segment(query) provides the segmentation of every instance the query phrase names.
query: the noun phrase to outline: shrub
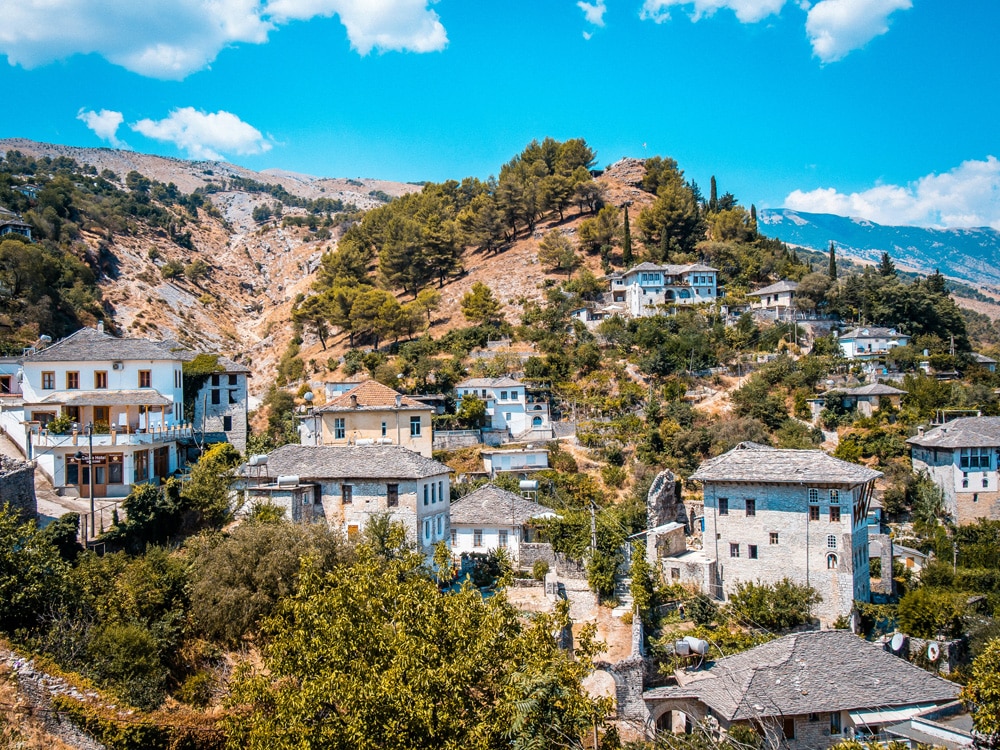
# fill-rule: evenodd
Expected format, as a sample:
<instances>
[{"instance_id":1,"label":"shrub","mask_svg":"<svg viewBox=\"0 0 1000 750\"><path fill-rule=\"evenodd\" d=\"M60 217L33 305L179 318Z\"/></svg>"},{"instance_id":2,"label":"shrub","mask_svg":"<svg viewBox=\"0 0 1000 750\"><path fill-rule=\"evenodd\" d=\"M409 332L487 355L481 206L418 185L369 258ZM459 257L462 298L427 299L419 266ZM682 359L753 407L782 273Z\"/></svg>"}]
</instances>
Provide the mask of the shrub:
<instances>
[{"instance_id":1,"label":"shrub","mask_svg":"<svg viewBox=\"0 0 1000 750\"><path fill-rule=\"evenodd\" d=\"M549 563L547 561L539 559L534 562L532 566L531 573L533 579L540 581L544 579L550 569Z\"/></svg>"}]
</instances>

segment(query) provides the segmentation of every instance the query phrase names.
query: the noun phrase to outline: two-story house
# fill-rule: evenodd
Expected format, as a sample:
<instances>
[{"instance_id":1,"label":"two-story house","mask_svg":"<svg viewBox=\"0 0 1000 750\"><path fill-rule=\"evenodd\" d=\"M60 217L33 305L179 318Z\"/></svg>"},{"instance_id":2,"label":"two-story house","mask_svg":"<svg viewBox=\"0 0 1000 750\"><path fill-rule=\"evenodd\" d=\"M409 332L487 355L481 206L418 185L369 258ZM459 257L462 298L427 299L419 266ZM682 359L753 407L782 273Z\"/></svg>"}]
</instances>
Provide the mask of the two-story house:
<instances>
[{"instance_id":1,"label":"two-story house","mask_svg":"<svg viewBox=\"0 0 1000 750\"><path fill-rule=\"evenodd\" d=\"M432 421L434 407L404 395L374 380L368 380L336 395L325 405L314 410L311 415L311 430L322 445L344 446L374 444L403 446L430 459L432 452Z\"/></svg>"},{"instance_id":2,"label":"two-story house","mask_svg":"<svg viewBox=\"0 0 1000 750\"><path fill-rule=\"evenodd\" d=\"M904 346L910 343L911 337L900 333L893 328L877 327L858 327L844 333L839 338L839 345L844 356L849 359L866 360L876 359L884 356L892 349L898 346Z\"/></svg>"},{"instance_id":3,"label":"two-story house","mask_svg":"<svg viewBox=\"0 0 1000 750\"><path fill-rule=\"evenodd\" d=\"M715 563L715 591L708 592L720 599L729 597L738 582L777 582L784 578L813 587L823 599L815 614L827 624L852 612L854 601L870 601L867 515L875 481L882 473L837 459L821 451L776 449L752 443L743 443L728 452L703 463L690 478L704 484L704 554Z\"/></svg>"},{"instance_id":4,"label":"two-story house","mask_svg":"<svg viewBox=\"0 0 1000 750\"><path fill-rule=\"evenodd\" d=\"M635 317L662 314L664 305L691 305L708 302L715 302L718 297L717 269L700 264L675 265L671 264L660 265L648 262L644 262L622 273L610 275L610 289L613 303L624 303L629 315Z\"/></svg>"},{"instance_id":5,"label":"two-story house","mask_svg":"<svg viewBox=\"0 0 1000 750\"><path fill-rule=\"evenodd\" d=\"M485 402L489 426L495 430L507 431L514 437L532 433L539 433L539 439L544 439L546 433L551 436L551 425L548 401L528 395L525 384L508 377L499 378L472 378L459 383L455 386L457 395L456 403L459 408L463 397L473 395Z\"/></svg>"},{"instance_id":6,"label":"two-story house","mask_svg":"<svg viewBox=\"0 0 1000 750\"><path fill-rule=\"evenodd\" d=\"M450 539L450 470L447 466L406 448L395 445L311 446L288 444L273 451L264 459L252 460L240 468L239 489L249 503L266 501L283 507L291 520L324 521L352 537L361 532L375 514L387 514L405 527L409 541L417 544L428 558L432 558L434 545Z\"/></svg>"},{"instance_id":7,"label":"two-story house","mask_svg":"<svg viewBox=\"0 0 1000 750\"><path fill-rule=\"evenodd\" d=\"M918 427L918 434L907 441L910 446L913 470L918 473L923 472L942 490L945 512L959 524L969 523L981 518L1000 519L1000 486L998 482L998 459L1000 455L1000 417L967 417L953 420L928 430Z\"/></svg>"},{"instance_id":8,"label":"two-story house","mask_svg":"<svg viewBox=\"0 0 1000 750\"><path fill-rule=\"evenodd\" d=\"M27 353L22 359L20 378L23 406L19 411L3 412L4 428L29 458L33 459L57 489L74 489L82 496L87 496L92 482L95 497L127 497L132 485L171 475L180 465L178 441L192 438L191 426L183 420L183 380L181 360L158 342L112 337L98 324L97 329L85 328L45 348Z\"/></svg>"},{"instance_id":9,"label":"two-story house","mask_svg":"<svg viewBox=\"0 0 1000 750\"><path fill-rule=\"evenodd\" d=\"M492 484L486 484L454 502L451 507L451 528L450 535L451 551L454 556L471 553L485 553L500 549L505 550L515 564L520 562L520 544L535 542L535 532L532 521L556 516L551 509Z\"/></svg>"},{"instance_id":10,"label":"two-story house","mask_svg":"<svg viewBox=\"0 0 1000 750\"><path fill-rule=\"evenodd\" d=\"M754 291L749 292L747 296L753 298L750 305L752 309L773 310L779 312L793 307L798 284L797 282L788 280L781 280L775 283Z\"/></svg>"}]
</instances>

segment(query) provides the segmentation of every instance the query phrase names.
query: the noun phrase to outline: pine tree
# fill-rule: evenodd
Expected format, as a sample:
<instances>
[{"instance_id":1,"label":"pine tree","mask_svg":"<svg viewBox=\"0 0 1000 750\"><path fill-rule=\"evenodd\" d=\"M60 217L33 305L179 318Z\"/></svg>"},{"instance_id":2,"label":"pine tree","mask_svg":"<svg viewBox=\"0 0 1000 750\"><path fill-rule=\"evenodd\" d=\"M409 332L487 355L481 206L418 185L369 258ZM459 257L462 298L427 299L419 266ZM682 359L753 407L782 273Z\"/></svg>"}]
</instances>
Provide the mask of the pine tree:
<instances>
[{"instance_id":1,"label":"pine tree","mask_svg":"<svg viewBox=\"0 0 1000 750\"><path fill-rule=\"evenodd\" d=\"M837 270L835 246L832 240L830 244L828 275L831 280L837 280Z\"/></svg>"},{"instance_id":2,"label":"pine tree","mask_svg":"<svg viewBox=\"0 0 1000 750\"><path fill-rule=\"evenodd\" d=\"M883 277L895 277L896 273L896 268L888 253L889 252L883 252L878 267L878 273Z\"/></svg>"},{"instance_id":3,"label":"pine tree","mask_svg":"<svg viewBox=\"0 0 1000 750\"><path fill-rule=\"evenodd\" d=\"M623 266L627 269L632 265L633 261L632 243L631 238L628 208L628 202L624 206L624 222L623 251L622 256Z\"/></svg>"}]
</instances>

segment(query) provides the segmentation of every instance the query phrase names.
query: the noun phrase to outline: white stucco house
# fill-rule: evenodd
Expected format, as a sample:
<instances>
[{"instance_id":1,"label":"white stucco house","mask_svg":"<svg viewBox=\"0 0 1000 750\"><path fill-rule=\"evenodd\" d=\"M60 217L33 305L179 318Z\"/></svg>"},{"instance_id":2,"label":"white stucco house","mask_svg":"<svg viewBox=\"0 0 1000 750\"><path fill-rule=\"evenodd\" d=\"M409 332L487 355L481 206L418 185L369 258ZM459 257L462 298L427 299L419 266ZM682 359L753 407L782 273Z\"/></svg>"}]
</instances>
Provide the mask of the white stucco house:
<instances>
[{"instance_id":1,"label":"white stucco house","mask_svg":"<svg viewBox=\"0 0 1000 750\"><path fill-rule=\"evenodd\" d=\"M555 517L553 510L492 484L486 484L453 503L451 507L451 524L450 539L452 556L471 553L486 553L499 549L505 549L515 564L520 561L520 544L535 542L535 532L531 521Z\"/></svg>"},{"instance_id":2,"label":"white stucco house","mask_svg":"<svg viewBox=\"0 0 1000 750\"><path fill-rule=\"evenodd\" d=\"M751 298L750 309L757 309L781 311L793 307L798 283L790 280L781 280L773 284L748 293L747 296Z\"/></svg>"},{"instance_id":3,"label":"white stucco house","mask_svg":"<svg viewBox=\"0 0 1000 750\"><path fill-rule=\"evenodd\" d=\"M549 450L542 448L527 447L518 449L485 449L481 451L485 471L489 476L494 476L498 473L525 473L549 468L548 456Z\"/></svg>"},{"instance_id":4,"label":"white stucco house","mask_svg":"<svg viewBox=\"0 0 1000 750\"><path fill-rule=\"evenodd\" d=\"M550 419L548 401L529 396L525 385L519 381L508 377L498 378L474 378L463 381L456 385L456 408L460 408L462 398L471 394L485 402L489 427L495 430L506 431L514 438L527 435L536 436L541 440L551 436L552 427Z\"/></svg>"},{"instance_id":5,"label":"white stucco house","mask_svg":"<svg viewBox=\"0 0 1000 750\"><path fill-rule=\"evenodd\" d=\"M649 316L663 313L663 305L692 305L709 302L715 302L719 295L717 269L701 264L673 265L644 262L622 273L611 274L610 278L611 303L622 303L631 317Z\"/></svg>"},{"instance_id":6,"label":"white stucco house","mask_svg":"<svg viewBox=\"0 0 1000 750\"><path fill-rule=\"evenodd\" d=\"M882 357L895 347L908 345L911 340L910 336L900 333L893 328L873 327L858 327L844 333L839 338L839 345L844 356L849 359L866 360Z\"/></svg>"},{"instance_id":7,"label":"white stucco house","mask_svg":"<svg viewBox=\"0 0 1000 750\"><path fill-rule=\"evenodd\" d=\"M715 591L708 592L720 599L728 598L738 582L777 582L786 577L797 583L812 586L823 599L815 613L825 624L852 613L854 601L870 601L868 526L867 517L875 481L882 473L837 459L819 450L776 449L752 443L743 443L728 452L703 463L689 479L702 482L704 498L704 554L715 566Z\"/></svg>"},{"instance_id":8,"label":"white stucco house","mask_svg":"<svg viewBox=\"0 0 1000 750\"><path fill-rule=\"evenodd\" d=\"M913 469L916 473L924 472L942 490L945 512L959 524L970 523L980 518L1000 519L1000 486L998 482L998 458L1000 454L1000 417L966 417L953 420L930 429L918 428L918 434L907 441L910 446Z\"/></svg>"}]
</instances>

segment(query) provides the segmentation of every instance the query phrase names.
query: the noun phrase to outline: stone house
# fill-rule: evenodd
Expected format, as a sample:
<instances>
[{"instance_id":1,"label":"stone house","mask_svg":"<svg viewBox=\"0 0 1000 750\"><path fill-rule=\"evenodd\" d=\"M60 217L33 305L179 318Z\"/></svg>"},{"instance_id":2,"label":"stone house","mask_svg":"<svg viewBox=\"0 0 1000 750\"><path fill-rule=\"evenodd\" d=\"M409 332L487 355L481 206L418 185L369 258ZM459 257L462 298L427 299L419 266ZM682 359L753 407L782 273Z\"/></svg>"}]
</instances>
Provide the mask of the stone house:
<instances>
[{"instance_id":1,"label":"stone house","mask_svg":"<svg viewBox=\"0 0 1000 750\"><path fill-rule=\"evenodd\" d=\"M610 278L611 303L623 303L629 316L636 317L662 314L664 305L691 305L708 302L715 302L718 298L717 269L700 264L675 265L671 264L660 265L648 262L644 262L622 273L611 274Z\"/></svg>"},{"instance_id":2,"label":"stone house","mask_svg":"<svg viewBox=\"0 0 1000 750\"><path fill-rule=\"evenodd\" d=\"M284 508L289 518L300 521L323 521L351 537L361 532L373 516L385 513L404 526L408 537L430 560L435 543L450 540L450 468L407 448L394 445L308 446L289 444L272 451L264 463L241 465L235 489L242 495L245 507L256 502L267 501Z\"/></svg>"},{"instance_id":3,"label":"stone house","mask_svg":"<svg viewBox=\"0 0 1000 750\"><path fill-rule=\"evenodd\" d=\"M432 451L432 419L434 407L404 395L374 380L368 380L336 395L325 405L314 410L311 415L311 434L315 436L313 444L338 446L359 445L398 445L430 458Z\"/></svg>"},{"instance_id":4,"label":"stone house","mask_svg":"<svg viewBox=\"0 0 1000 750\"><path fill-rule=\"evenodd\" d=\"M998 484L998 458L1000 454L1000 417L966 417L952 420L929 430L918 428L918 434L907 441L910 446L913 469L916 473L924 472L942 490L945 512L959 524L971 523L980 518L1000 519L1000 488Z\"/></svg>"},{"instance_id":5,"label":"stone house","mask_svg":"<svg viewBox=\"0 0 1000 750\"><path fill-rule=\"evenodd\" d=\"M748 293L748 297L752 298L750 305L751 309L773 310L779 312L793 307L798 283L794 281L782 280L765 287Z\"/></svg>"},{"instance_id":6,"label":"stone house","mask_svg":"<svg viewBox=\"0 0 1000 750\"><path fill-rule=\"evenodd\" d=\"M824 394L824 399L836 396L840 398L843 407L847 409L855 409L862 415L867 417L883 406L891 407L896 409L900 407L902 398L907 392L898 388L880 383L871 383L866 385L848 389L830 391Z\"/></svg>"},{"instance_id":7,"label":"stone house","mask_svg":"<svg viewBox=\"0 0 1000 750\"><path fill-rule=\"evenodd\" d=\"M646 690L643 694L652 730L681 732L688 723L709 720L721 736L737 726L752 728L764 737L764 747L784 747L793 750L821 750L846 739L877 740L884 729L937 706L955 701L961 686L932 674L843 629L793 633L741 653L719 659L700 668L679 669L674 674L677 684Z\"/></svg>"},{"instance_id":8,"label":"stone house","mask_svg":"<svg viewBox=\"0 0 1000 750\"><path fill-rule=\"evenodd\" d=\"M728 452L703 463L689 479L702 482L704 499L704 555L716 565L714 590L706 591L719 599L728 598L740 581L774 583L785 578L814 588L823 599L814 612L824 624L851 615L855 601L870 601L867 517L875 480L883 474L868 468L836 459L819 450L776 449L752 443L743 443Z\"/></svg>"},{"instance_id":9,"label":"stone house","mask_svg":"<svg viewBox=\"0 0 1000 750\"><path fill-rule=\"evenodd\" d=\"M486 553L499 549L505 549L516 566L520 561L522 543L536 542L532 520L555 517L555 513L551 509L492 484L486 484L451 504L451 525L450 538L452 555L457 556L468 553Z\"/></svg>"}]
</instances>

